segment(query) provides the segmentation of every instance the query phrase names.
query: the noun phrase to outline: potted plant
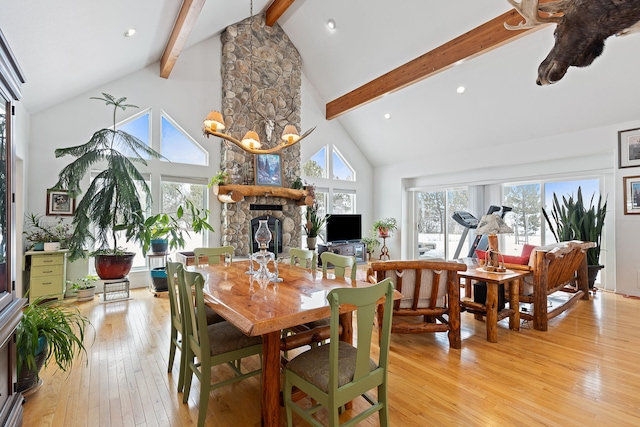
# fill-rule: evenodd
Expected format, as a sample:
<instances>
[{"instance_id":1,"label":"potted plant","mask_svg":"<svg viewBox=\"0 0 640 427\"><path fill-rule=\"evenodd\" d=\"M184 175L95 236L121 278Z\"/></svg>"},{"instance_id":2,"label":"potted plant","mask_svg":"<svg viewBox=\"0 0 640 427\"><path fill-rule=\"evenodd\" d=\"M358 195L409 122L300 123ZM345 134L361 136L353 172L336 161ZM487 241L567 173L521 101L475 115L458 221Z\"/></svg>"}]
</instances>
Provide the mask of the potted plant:
<instances>
[{"instance_id":1,"label":"potted plant","mask_svg":"<svg viewBox=\"0 0 640 427\"><path fill-rule=\"evenodd\" d=\"M30 243L33 250L40 250L51 251L58 250L62 247L66 247L68 242L72 235L70 231L71 225L59 217L56 223L44 223L43 216L32 213L25 214L26 222L26 229L23 233L25 234L26 240Z\"/></svg>"},{"instance_id":2,"label":"potted plant","mask_svg":"<svg viewBox=\"0 0 640 427\"><path fill-rule=\"evenodd\" d=\"M74 307L55 301L45 301L40 298L25 307L22 317L16 329L16 342L18 379L17 390L23 392L35 388L40 384L39 370L53 360L61 371L67 371L72 365L77 354L82 352L86 353L84 342L86 328L92 323Z\"/></svg>"},{"instance_id":3,"label":"potted plant","mask_svg":"<svg viewBox=\"0 0 640 427\"><path fill-rule=\"evenodd\" d=\"M389 237L390 233L391 233L397 230L397 220L394 218L383 218L373 223L372 228L372 233L375 234L377 233L380 237Z\"/></svg>"},{"instance_id":4,"label":"potted plant","mask_svg":"<svg viewBox=\"0 0 640 427\"><path fill-rule=\"evenodd\" d=\"M229 173L226 171L221 171L219 170L211 179L207 187L211 187L215 185L224 185L229 183Z\"/></svg>"},{"instance_id":5,"label":"potted plant","mask_svg":"<svg viewBox=\"0 0 640 427\"><path fill-rule=\"evenodd\" d=\"M93 180L79 202L73 217L74 233L69 243L70 261L86 255L86 249L94 246L98 249L90 254L95 256L96 270L101 279L118 279L127 275L132 265L135 253L127 252L118 245L118 241L141 241L140 231L144 223L144 208L152 203L150 191L143 176L136 167L136 163L147 164L145 158L158 158L162 156L137 138L124 131L116 129L116 114L118 109L139 108L127 103L125 97L117 99L103 92L103 98L90 98L104 101L107 106L113 106L113 127L97 130L88 142L83 145L55 150L56 158L68 155L77 158L59 173L59 179L53 189L66 189L72 198L81 194L80 184L93 165L99 162L105 162L106 166Z\"/></svg>"},{"instance_id":6,"label":"potted plant","mask_svg":"<svg viewBox=\"0 0 640 427\"><path fill-rule=\"evenodd\" d=\"M371 236L373 237L365 237L361 239L361 242L365 244L368 257L369 261L372 257L373 253L378 246L380 245L380 241L375 237Z\"/></svg>"},{"instance_id":7,"label":"potted plant","mask_svg":"<svg viewBox=\"0 0 640 427\"><path fill-rule=\"evenodd\" d=\"M324 228L329 215L322 216L318 214L318 207L316 203L307 208L307 221L304 228L307 236L307 245L310 250L315 250L317 238L319 234Z\"/></svg>"},{"instance_id":8,"label":"potted plant","mask_svg":"<svg viewBox=\"0 0 640 427\"><path fill-rule=\"evenodd\" d=\"M77 301L89 301L94 299L95 293L95 283L98 279L98 277L94 275L86 275L83 277L78 279L74 282L67 280L67 283L72 291L76 292Z\"/></svg>"},{"instance_id":9,"label":"potted plant","mask_svg":"<svg viewBox=\"0 0 640 427\"><path fill-rule=\"evenodd\" d=\"M607 201L602 202L602 195L598 200L597 205L593 204L595 195L594 193L591 198L589 207L585 207L580 186L578 187L577 198L563 196L561 205L556 194L553 195L553 204L550 217L543 207L543 214L548 225L557 242L572 240L579 240L587 242L594 242L596 246L587 250L587 259L589 274L589 287L593 289L597 273L605 266L600 264L601 240L607 208Z\"/></svg>"}]
</instances>

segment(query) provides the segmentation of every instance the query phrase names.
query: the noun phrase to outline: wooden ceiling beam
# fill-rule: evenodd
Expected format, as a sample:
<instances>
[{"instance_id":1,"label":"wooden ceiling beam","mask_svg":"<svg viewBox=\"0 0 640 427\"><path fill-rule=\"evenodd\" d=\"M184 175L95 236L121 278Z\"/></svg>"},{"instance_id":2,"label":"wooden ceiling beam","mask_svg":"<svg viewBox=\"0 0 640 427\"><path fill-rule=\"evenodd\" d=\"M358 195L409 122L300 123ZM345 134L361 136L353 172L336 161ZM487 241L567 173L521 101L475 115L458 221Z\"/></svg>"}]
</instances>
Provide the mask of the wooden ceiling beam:
<instances>
[{"instance_id":1,"label":"wooden ceiling beam","mask_svg":"<svg viewBox=\"0 0 640 427\"><path fill-rule=\"evenodd\" d=\"M477 56L532 32L547 25L541 25L532 29L516 31L507 30L504 26L505 22L512 25L516 25L523 20L520 14L513 9L501 15L397 68L328 103L326 107L326 119L330 120L370 102L434 75L449 68L459 61L469 59Z\"/></svg>"},{"instance_id":2,"label":"wooden ceiling beam","mask_svg":"<svg viewBox=\"0 0 640 427\"><path fill-rule=\"evenodd\" d=\"M160 61L160 76L163 78L168 78L191 32L197 21L199 15L206 0L184 0L180 11L175 23L171 34Z\"/></svg>"},{"instance_id":3,"label":"wooden ceiling beam","mask_svg":"<svg viewBox=\"0 0 640 427\"><path fill-rule=\"evenodd\" d=\"M266 26L273 26L277 21L294 2L296 0L274 0L267 10L266 15Z\"/></svg>"}]
</instances>

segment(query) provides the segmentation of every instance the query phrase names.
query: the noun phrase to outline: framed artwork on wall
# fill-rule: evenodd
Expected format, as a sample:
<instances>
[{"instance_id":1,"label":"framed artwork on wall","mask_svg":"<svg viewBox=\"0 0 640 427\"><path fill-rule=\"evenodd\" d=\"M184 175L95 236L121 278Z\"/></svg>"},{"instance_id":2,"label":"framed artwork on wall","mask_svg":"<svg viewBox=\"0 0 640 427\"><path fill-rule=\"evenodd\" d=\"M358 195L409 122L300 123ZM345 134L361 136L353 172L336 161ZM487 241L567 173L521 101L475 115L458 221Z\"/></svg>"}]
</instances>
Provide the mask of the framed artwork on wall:
<instances>
[{"instance_id":1,"label":"framed artwork on wall","mask_svg":"<svg viewBox=\"0 0 640 427\"><path fill-rule=\"evenodd\" d=\"M255 161L254 169L255 175L255 185L272 186L283 186L283 178L282 163L280 154L255 154Z\"/></svg>"},{"instance_id":2,"label":"framed artwork on wall","mask_svg":"<svg viewBox=\"0 0 640 427\"><path fill-rule=\"evenodd\" d=\"M630 176L628 177L624 177L624 214L640 214L640 176Z\"/></svg>"},{"instance_id":3,"label":"framed artwork on wall","mask_svg":"<svg viewBox=\"0 0 640 427\"><path fill-rule=\"evenodd\" d=\"M53 190L49 189L47 192L46 215L57 215L70 216L74 214L75 208L75 198L72 198L66 190Z\"/></svg>"},{"instance_id":4,"label":"framed artwork on wall","mask_svg":"<svg viewBox=\"0 0 640 427\"><path fill-rule=\"evenodd\" d=\"M635 129L631 129L618 132L619 140L619 168L634 167L640 166L640 128Z\"/></svg>"}]
</instances>

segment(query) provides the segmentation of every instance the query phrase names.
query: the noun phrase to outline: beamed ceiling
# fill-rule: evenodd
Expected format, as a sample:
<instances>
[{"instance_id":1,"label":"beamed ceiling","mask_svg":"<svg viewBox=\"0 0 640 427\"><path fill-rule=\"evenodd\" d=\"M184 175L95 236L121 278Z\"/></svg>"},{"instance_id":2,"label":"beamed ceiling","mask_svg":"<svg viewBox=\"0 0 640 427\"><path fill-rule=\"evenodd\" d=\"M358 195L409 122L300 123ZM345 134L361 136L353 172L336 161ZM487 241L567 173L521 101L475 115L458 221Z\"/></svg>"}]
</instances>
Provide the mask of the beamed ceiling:
<instances>
[{"instance_id":1,"label":"beamed ceiling","mask_svg":"<svg viewBox=\"0 0 640 427\"><path fill-rule=\"evenodd\" d=\"M638 73L640 35L609 39L602 57L587 69L571 69L560 83L546 88L535 85L537 67L553 45L553 26L515 33L504 29L502 22L516 23L519 19L506 0L463 0L446 2L358 0L254 0L254 12L266 12L268 23L279 23L303 56L303 71L326 106L326 117L342 125L374 167L427 157L435 151L452 150L461 152L480 145L490 147L637 119L636 95L640 87ZM159 61L158 75L169 78L182 50L222 32L226 26L247 18L250 2L186 0L182 3L166 0L91 2L76 0L18 2L1 0L0 27L11 44L29 81L24 89L24 104L32 114ZM139 32L130 40L121 35L132 26ZM334 32L325 27L330 17L338 26ZM462 96L455 92L460 84L468 89ZM383 119L385 112L393 115L390 120Z\"/></svg>"}]
</instances>

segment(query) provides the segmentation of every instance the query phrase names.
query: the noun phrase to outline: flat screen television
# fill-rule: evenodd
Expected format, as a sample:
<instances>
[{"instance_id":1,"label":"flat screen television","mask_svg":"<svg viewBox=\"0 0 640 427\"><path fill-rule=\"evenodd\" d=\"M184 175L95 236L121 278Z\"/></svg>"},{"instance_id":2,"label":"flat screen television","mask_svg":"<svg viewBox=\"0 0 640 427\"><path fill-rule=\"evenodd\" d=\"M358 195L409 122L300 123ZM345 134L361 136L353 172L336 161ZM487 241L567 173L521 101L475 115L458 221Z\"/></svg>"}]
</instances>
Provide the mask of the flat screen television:
<instances>
[{"instance_id":1,"label":"flat screen television","mask_svg":"<svg viewBox=\"0 0 640 427\"><path fill-rule=\"evenodd\" d=\"M330 214L326 223L326 242L359 241L362 237L362 223L360 214Z\"/></svg>"}]
</instances>

